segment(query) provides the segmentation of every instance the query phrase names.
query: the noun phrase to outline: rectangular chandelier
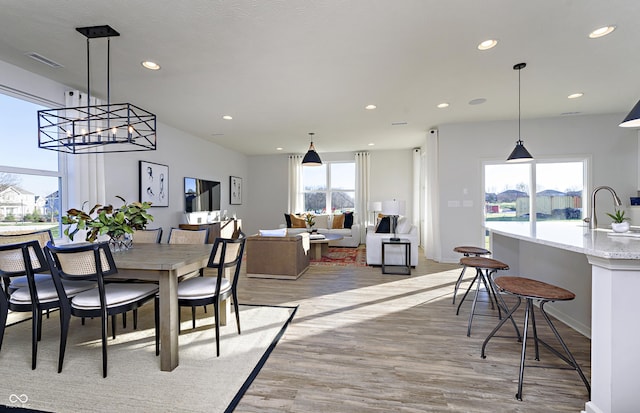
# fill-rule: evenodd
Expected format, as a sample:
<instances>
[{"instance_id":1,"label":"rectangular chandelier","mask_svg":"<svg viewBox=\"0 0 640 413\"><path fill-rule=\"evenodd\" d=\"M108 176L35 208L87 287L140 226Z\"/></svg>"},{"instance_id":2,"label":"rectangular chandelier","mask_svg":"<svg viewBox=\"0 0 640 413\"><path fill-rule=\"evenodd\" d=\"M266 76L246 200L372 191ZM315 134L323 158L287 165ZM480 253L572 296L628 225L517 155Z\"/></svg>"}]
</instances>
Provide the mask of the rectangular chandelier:
<instances>
[{"instance_id":1,"label":"rectangular chandelier","mask_svg":"<svg viewBox=\"0 0 640 413\"><path fill-rule=\"evenodd\" d=\"M110 38L120 36L118 32L108 25L75 28L77 31L86 37L87 55L87 105L38 111L38 148L73 154L128 152L156 150L156 115L129 103L110 104ZM107 104L91 105L90 58L90 41L97 38L107 38Z\"/></svg>"},{"instance_id":2,"label":"rectangular chandelier","mask_svg":"<svg viewBox=\"0 0 640 413\"><path fill-rule=\"evenodd\" d=\"M44 110L38 111L38 144L39 148L74 154L87 153L106 153L156 150L156 115L129 103L120 104L108 104Z\"/></svg>"}]
</instances>

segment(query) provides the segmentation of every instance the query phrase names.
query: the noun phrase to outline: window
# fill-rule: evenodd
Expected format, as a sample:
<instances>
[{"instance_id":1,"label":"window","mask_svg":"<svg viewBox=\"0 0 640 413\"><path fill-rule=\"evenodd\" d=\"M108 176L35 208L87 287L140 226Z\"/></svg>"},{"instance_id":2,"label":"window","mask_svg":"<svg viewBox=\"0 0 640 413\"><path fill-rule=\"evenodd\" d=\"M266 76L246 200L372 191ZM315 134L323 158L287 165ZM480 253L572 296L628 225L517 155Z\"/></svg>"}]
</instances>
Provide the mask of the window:
<instances>
[{"instance_id":1,"label":"window","mask_svg":"<svg viewBox=\"0 0 640 413\"><path fill-rule=\"evenodd\" d=\"M60 171L58 152L37 149L37 111L49 108L0 93L0 144L3 149L0 153L0 232L24 231L50 229L56 238L60 236L60 194L62 175Z\"/></svg>"},{"instance_id":2,"label":"window","mask_svg":"<svg viewBox=\"0 0 640 413\"><path fill-rule=\"evenodd\" d=\"M584 190L586 181L586 159L581 160L553 161L537 160L533 163L527 164L485 164L484 169L485 195L485 221L522 221L563 220L578 221L582 219ZM532 217L531 210L533 205L536 212ZM535 187L536 191L532 193L530 187Z\"/></svg>"},{"instance_id":3,"label":"window","mask_svg":"<svg viewBox=\"0 0 640 413\"><path fill-rule=\"evenodd\" d=\"M353 211L355 206L355 162L329 162L317 167L303 167L303 179L304 205L305 211L310 211L317 214L330 212L337 213L348 211Z\"/></svg>"}]
</instances>

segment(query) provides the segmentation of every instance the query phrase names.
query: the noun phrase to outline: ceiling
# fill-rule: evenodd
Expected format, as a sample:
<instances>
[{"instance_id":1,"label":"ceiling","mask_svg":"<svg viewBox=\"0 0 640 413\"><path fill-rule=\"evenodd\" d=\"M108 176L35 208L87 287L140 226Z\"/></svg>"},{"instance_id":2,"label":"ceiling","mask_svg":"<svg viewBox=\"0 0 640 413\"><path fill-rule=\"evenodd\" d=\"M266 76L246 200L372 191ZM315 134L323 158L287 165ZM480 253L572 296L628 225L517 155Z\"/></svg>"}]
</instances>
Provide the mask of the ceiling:
<instances>
[{"instance_id":1,"label":"ceiling","mask_svg":"<svg viewBox=\"0 0 640 413\"><path fill-rule=\"evenodd\" d=\"M284 153L304 153L308 148L309 132L315 132L314 142L318 153L420 147L427 131L447 123L518 118L518 72L512 69L515 63L527 62L521 73L521 107L523 119L608 113L626 114L640 97L639 74L640 0L485 0L481 1L459 0L192 0L181 2L162 0L3 0L0 16L0 59L74 88L87 89L86 39L74 28L108 24L122 35L111 39L111 103L131 102L156 114L160 122L249 155ZM106 98L106 40L97 39L91 43L92 95ZM598 39L588 39L588 32L605 25L616 25L614 33ZM33 51L64 66L54 69L25 55ZM476 48L485 39L497 39L499 45L485 52ZM150 71L140 66L144 59L159 63L162 70ZM574 92L585 93L580 99L567 99ZM450 107L438 110L437 103L448 102ZM376 104L377 110L364 110L367 104ZM483 104L469 104L475 99L487 99ZM171 136L158 135L158 145ZM223 120L222 115L231 115L233 120Z\"/></svg>"}]
</instances>

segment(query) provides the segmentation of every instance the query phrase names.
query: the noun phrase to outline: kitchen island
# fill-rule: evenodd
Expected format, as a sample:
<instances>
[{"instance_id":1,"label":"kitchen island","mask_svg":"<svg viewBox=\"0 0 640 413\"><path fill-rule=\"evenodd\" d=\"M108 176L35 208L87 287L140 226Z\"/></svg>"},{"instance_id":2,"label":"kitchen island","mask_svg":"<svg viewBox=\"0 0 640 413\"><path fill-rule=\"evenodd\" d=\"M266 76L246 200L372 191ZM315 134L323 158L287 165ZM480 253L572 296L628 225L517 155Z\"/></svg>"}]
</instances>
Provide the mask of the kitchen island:
<instances>
[{"instance_id":1,"label":"kitchen island","mask_svg":"<svg viewBox=\"0 0 640 413\"><path fill-rule=\"evenodd\" d=\"M576 221L539 222L535 226L525 222L498 222L486 223L490 234L493 257L508 264L511 269L508 273L541 280L569 289L577 295L573 302L552 304L548 307L549 313L591 338L591 400L586 403L585 410L590 413L631 412L640 411L640 388L636 377L640 369L640 353L636 350L640 343L640 307L636 302L640 288L640 233L615 234L605 229L592 230Z\"/></svg>"}]
</instances>

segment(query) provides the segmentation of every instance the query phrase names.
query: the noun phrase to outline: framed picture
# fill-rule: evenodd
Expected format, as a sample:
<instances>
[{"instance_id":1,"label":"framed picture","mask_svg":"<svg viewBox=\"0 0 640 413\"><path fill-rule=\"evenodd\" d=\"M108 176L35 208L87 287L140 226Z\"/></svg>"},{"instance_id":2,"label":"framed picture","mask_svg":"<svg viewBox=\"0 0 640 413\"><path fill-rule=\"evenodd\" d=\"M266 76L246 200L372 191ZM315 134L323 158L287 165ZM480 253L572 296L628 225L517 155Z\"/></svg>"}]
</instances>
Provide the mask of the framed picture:
<instances>
[{"instance_id":1,"label":"framed picture","mask_svg":"<svg viewBox=\"0 0 640 413\"><path fill-rule=\"evenodd\" d=\"M242 204L242 178L238 177L230 176L230 205L237 205Z\"/></svg>"},{"instance_id":2,"label":"framed picture","mask_svg":"<svg viewBox=\"0 0 640 413\"><path fill-rule=\"evenodd\" d=\"M169 190L168 186L169 178L169 170L167 165L160 164L143 161L139 161L139 198L141 202L150 202L152 207L169 207Z\"/></svg>"}]
</instances>

